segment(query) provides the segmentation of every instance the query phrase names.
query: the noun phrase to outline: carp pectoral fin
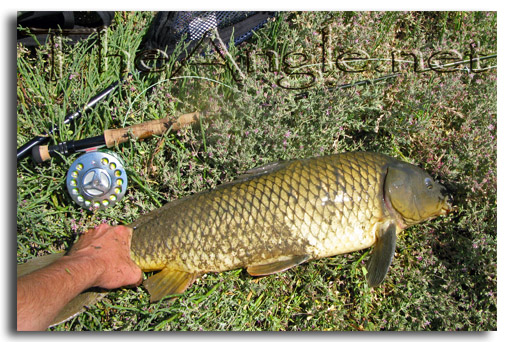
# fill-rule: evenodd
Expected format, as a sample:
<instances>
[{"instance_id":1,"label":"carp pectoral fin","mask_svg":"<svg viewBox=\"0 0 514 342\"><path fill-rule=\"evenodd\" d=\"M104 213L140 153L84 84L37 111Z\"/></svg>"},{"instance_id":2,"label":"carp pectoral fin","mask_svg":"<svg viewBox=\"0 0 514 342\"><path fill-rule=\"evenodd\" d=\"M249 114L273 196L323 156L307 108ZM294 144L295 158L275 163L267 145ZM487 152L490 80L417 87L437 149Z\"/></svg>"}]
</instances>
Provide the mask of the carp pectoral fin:
<instances>
[{"instance_id":1,"label":"carp pectoral fin","mask_svg":"<svg viewBox=\"0 0 514 342\"><path fill-rule=\"evenodd\" d=\"M247 267L247 271L250 275L255 276L262 276L277 273L288 269L298 265L305 261L311 257L308 255L296 255L294 256L289 256L285 259L284 259L266 264L260 265L252 265Z\"/></svg>"},{"instance_id":2,"label":"carp pectoral fin","mask_svg":"<svg viewBox=\"0 0 514 342\"><path fill-rule=\"evenodd\" d=\"M371 258L367 266L368 273L367 278L368 285L371 287L377 286L384 280L392 261L394 255L396 243L396 226L394 223L390 223L386 229L382 233L375 244Z\"/></svg>"},{"instance_id":3,"label":"carp pectoral fin","mask_svg":"<svg viewBox=\"0 0 514 342\"><path fill-rule=\"evenodd\" d=\"M196 274L164 268L159 272L153 275L142 283L149 292L151 296L150 301L153 302L157 301L167 295L183 293L196 278Z\"/></svg>"}]
</instances>

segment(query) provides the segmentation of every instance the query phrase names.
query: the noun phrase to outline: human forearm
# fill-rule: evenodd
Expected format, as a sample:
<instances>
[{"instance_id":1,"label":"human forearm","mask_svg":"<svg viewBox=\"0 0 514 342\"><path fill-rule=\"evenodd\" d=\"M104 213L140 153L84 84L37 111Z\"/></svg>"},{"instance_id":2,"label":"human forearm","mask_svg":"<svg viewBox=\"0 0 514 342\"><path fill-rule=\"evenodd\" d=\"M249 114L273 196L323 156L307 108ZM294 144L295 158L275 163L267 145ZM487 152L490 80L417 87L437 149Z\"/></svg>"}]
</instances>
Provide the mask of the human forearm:
<instances>
[{"instance_id":1,"label":"human forearm","mask_svg":"<svg viewBox=\"0 0 514 342\"><path fill-rule=\"evenodd\" d=\"M38 271L32 273L20 278L17 283L17 330L44 330L51 324L53 319L66 304L72 299L86 289L96 285L97 280L102 271L101 267L95 267L95 263L91 261L88 256L65 256L56 262Z\"/></svg>"},{"instance_id":2,"label":"human forearm","mask_svg":"<svg viewBox=\"0 0 514 342\"><path fill-rule=\"evenodd\" d=\"M142 279L142 273L138 266L130 259L130 243L133 229L123 226L112 227L106 224L102 224L97 227L86 231L72 247L68 253L53 264L17 279L17 314L18 330L45 330L54 318L69 301L83 291L91 287L98 287L109 289L139 284Z\"/></svg>"}]
</instances>

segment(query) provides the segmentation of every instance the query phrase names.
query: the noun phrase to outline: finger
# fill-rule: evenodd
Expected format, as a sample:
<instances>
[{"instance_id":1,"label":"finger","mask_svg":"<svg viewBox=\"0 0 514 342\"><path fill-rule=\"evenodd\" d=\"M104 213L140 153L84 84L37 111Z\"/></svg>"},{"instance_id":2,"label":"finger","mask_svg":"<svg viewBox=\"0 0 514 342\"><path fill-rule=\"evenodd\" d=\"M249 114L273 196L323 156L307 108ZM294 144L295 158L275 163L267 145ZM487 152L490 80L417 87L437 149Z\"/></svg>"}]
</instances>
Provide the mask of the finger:
<instances>
[{"instance_id":1,"label":"finger","mask_svg":"<svg viewBox=\"0 0 514 342\"><path fill-rule=\"evenodd\" d=\"M89 235L102 233L111 226L107 225L109 224L103 223L99 225L92 228L87 229L84 233L82 233L81 237L86 235L89 236Z\"/></svg>"},{"instance_id":2,"label":"finger","mask_svg":"<svg viewBox=\"0 0 514 342\"><path fill-rule=\"evenodd\" d=\"M139 273L139 277L136 279L138 280L133 283L133 286L137 286L141 284L143 280L143 273L137 266L137 272Z\"/></svg>"},{"instance_id":3,"label":"finger","mask_svg":"<svg viewBox=\"0 0 514 342\"><path fill-rule=\"evenodd\" d=\"M100 224L94 228L96 229L94 230L103 230L108 228L111 227L111 226L106 223L102 223Z\"/></svg>"},{"instance_id":4,"label":"finger","mask_svg":"<svg viewBox=\"0 0 514 342\"><path fill-rule=\"evenodd\" d=\"M119 225L115 227L114 226L115 231L124 238L124 240L128 242L128 247L130 251L131 244L131 240L133 232L133 229L129 227L123 225Z\"/></svg>"}]
</instances>

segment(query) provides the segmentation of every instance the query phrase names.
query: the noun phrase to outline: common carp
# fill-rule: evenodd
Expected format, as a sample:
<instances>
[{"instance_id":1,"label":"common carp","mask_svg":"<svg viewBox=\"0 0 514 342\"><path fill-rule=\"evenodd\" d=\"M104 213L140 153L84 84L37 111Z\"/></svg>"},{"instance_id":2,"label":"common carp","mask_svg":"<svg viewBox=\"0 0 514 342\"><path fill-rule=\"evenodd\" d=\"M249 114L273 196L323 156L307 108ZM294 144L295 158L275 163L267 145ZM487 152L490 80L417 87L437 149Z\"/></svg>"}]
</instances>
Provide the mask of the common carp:
<instances>
[{"instance_id":1,"label":"common carp","mask_svg":"<svg viewBox=\"0 0 514 342\"><path fill-rule=\"evenodd\" d=\"M397 234L410 226L447 213L452 209L451 200L444 187L418 167L379 153L367 152L351 152L340 154L274 163L248 171L236 180L215 189L173 201L139 218L128 226L134 229L131 242L131 259L144 271L159 271L143 282L151 296L151 301L157 301L165 296L184 292L197 277L207 272L218 272L245 267L250 275L261 276L280 272L310 260L356 251L374 246L367 268L367 279L369 286L377 286L383 281L394 256ZM53 325L64 322L84 310L85 306L93 304L106 293L94 290L82 293L66 306L55 319ZM18 277L51 263L64 253L35 258L18 267Z\"/></svg>"},{"instance_id":2,"label":"common carp","mask_svg":"<svg viewBox=\"0 0 514 342\"><path fill-rule=\"evenodd\" d=\"M261 276L280 272L310 260L351 252L374 246L368 266L367 282L371 286L377 286L383 281L393 258L397 234L408 227L451 211L451 203L445 189L424 171L418 167L378 153L366 152L352 152L334 155L274 163L249 171L235 181L212 190L173 201L135 221L130 227L134 228L131 247L131 258L144 271L161 271L149 277L144 283L151 296L151 301L156 301L167 295L181 293L200 275L209 272L218 272L245 267L250 275Z\"/></svg>"}]
</instances>

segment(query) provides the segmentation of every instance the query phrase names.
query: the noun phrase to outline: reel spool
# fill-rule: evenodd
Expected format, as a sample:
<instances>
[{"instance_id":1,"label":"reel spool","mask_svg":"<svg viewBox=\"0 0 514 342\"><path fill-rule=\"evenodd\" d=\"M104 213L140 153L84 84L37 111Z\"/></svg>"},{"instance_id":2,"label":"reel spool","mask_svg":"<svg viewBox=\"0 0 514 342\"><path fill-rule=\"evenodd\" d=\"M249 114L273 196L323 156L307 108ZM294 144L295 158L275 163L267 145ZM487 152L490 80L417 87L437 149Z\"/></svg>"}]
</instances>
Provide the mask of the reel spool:
<instances>
[{"instance_id":1,"label":"reel spool","mask_svg":"<svg viewBox=\"0 0 514 342\"><path fill-rule=\"evenodd\" d=\"M92 210L92 209L101 210L113 206L122 199L127 189L127 177L123 163L115 153L109 151L109 153L97 151L92 152L88 152L77 158L68 171L66 181L68 191L73 200L81 207Z\"/></svg>"}]
</instances>

